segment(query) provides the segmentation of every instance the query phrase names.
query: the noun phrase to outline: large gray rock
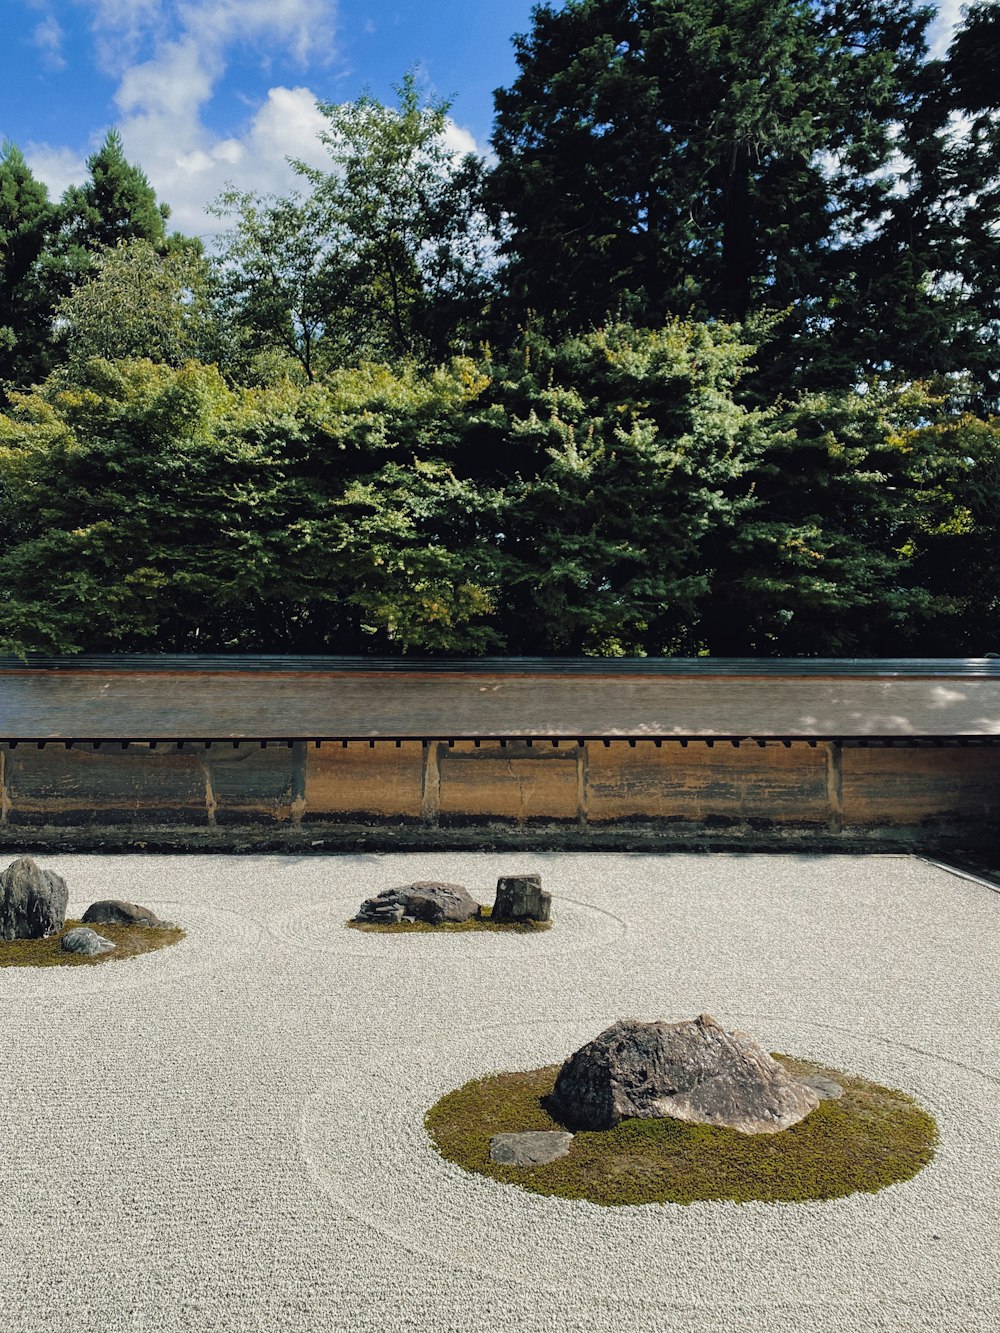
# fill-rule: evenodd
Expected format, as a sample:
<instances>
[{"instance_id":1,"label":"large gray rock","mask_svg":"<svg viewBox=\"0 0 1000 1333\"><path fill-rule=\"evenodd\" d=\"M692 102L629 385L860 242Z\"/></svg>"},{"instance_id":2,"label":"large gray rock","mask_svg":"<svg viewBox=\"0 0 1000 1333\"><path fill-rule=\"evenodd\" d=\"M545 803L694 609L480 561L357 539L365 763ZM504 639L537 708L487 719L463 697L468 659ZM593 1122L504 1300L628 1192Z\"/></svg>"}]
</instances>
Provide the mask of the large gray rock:
<instances>
[{"instance_id":1,"label":"large gray rock","mask_svg":"<svg viewBox=\"0 0 1000 1333\"><path fill-rule=\"evenodd\" d=\"M394 924L406 918L436 924L466 921L478 913L478 904L463 886L437 881L419 881L406 886L385 890L375 897L362 903L355 921L385 924Z\"/></svg>"},{"instance_id":2,"label":"large gray rock","mask_svg":"<svg viewBox=\"0 0 1000 1333\"><path fill-rule=\"evenodd\" d=\"M526 1131L515 1133L502 1133L491 1137L489 1155L491 1161L502 1164L524 1166L545 1164L567 1156L574 1134L563 1131Z\"/></svg>"},{"instance_id":3,"label":"large gray rock","mask_svg":"<svg viewBox=\"0 0 1000 1333\"><path fill-rule=\"evenodd\" d=\"M82 922L94 924L118 924L154 927L164 926L164 922L150 909L140 905L120 900L100 900L90 905L83 914Z\"/></svg>"},{"instance_id":4,"label":"large gray rock","mask_svg":"<svg viewBox=\"0 0 1000 1333\"><path fill-rule=\"evenodd\" d=\"M498 879L495 903L490 918L497 921L549 921L551 913L551 895L542 889L540 876L536 874L502 877Z\"/></svg>"},{"instance_id":5,"label":"large gray rock","mask_svg":"<svg viewBox=\"0 0 1000 1333\"><path fill-rule=\"evenodd\" d=\"M32 858L25 856L13 862L0 876L0 939L42 938L56 933L63 928L68 898L68 890L64 879L54 872L41 869Z\"/></svg>"},{"instance_id":6,"label":"large gray rock","mask_svg":"<svg viewBox=\"0 0 1000 1333\"><path fill-rule=\"evenodd\" d=\"M558 1073L552 1096L560 1118L572 1128L597 1130L612 1128L626 1118L669 1118L728 1127L750 1134L778 1132L792 1126L817 1107L820 1099L816 1091L797 1080L745 1033L727 1031L707 1014L694 1020L675 1023L626 1020L617 1022L569 1058Z\"/></svg>"},{"instance_id":7,"label":"large gray rock","mask_svg":"<svg viewBox=\"0 0 1000 1333\"><path fill-rule=\"evenodd\" d=\"M89 956L93 956L112 951L116 948L115 944L88 927L80 926L67 931L61 941L62 950Z\"/></svg>"}]
</instances>

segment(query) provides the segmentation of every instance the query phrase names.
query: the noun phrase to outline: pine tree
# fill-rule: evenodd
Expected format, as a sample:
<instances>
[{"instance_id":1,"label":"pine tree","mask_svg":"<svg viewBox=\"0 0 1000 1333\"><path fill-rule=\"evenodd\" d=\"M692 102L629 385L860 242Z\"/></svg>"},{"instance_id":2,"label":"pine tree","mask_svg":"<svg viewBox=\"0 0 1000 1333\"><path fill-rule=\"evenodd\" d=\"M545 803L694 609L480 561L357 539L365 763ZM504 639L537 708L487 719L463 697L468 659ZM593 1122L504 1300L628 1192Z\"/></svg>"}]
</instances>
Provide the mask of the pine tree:
<instances>
[{"instance_id":1,"label":"pine tree","mask_svg":"<svg viewBox=\"0 0 1000 1333\"><path fill-rule=\"evenodd\" d=\"M670 316L744 320L758 310L791 311L769 346L771 381L787 384L789 373L822 352L849 288L853 254L878 222L894 184L890 171L900 120L909 116L929 12L911 0L822 0L571 0L559 10L545 4L534 11L532 33L515 40L520 73L510 89L497 91L496 167L491 184L494 207L509 229L502 250L514 321L534 311L555 329L580 329L619 316L653 327ZM850 382L853 350L827 355L822 374Z\"/></svg>"},{"instance_id":2,"label":"pine tree","mask_svg":"<svg viewBox=\"0 0 1000 1333\"><path fill-rule=\"evenodd\" d=\"M4 392L4 385L28 384L44 375L46 368L46 345L48 340L49 306L40 280L39 261L54 226L56 215L45 186L34 177L20 149L6 142L0 150L0 397Z\"/></svg>"}]
</instances>

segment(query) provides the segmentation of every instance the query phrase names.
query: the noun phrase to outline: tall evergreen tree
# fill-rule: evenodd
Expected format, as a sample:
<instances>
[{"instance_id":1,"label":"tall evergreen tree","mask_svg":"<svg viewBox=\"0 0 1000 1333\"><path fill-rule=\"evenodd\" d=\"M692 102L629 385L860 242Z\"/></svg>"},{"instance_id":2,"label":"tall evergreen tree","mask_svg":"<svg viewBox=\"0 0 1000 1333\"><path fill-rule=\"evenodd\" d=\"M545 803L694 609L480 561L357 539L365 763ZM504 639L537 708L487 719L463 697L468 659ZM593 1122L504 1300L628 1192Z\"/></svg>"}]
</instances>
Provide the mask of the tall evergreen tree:
<instances>
[{"instance_id":1,"label":"tall evergreen tree","mask_svg":"<svg viewBox=\"0 0 1000 1333\"><path fill-rule=\"evenodd\" d=\"M61 202L62 226L68 243L92 251L133 240L144 240L161 249L166 243L165 221L169 214L169 207L157 203L154 189L141 169L127 161L119 131L111 129L100 147L87 161L89 179L81 185L68 187Z\"/></svg>"},{"instance_id":2,"label":"tall evergreen tree","mask_svg":"<svg viewBox=\"0 0 1000 1333\"><path fill-rule=\"evenodd\" d=\"M21 151L12 143L5 143L0 151L0 398L4 393L4 385L30 383L43 375L47 367L45 354L48 337L48 303L40 280L39 262L54 226L56 214L44 184L35 179Z\"/></svg>"},{"instance_id":3,"label":"tall evergreen tree","mask_svg":"<svg viewBox=\"0 0 1000 1333\"><path fill-rule=\"evenodd\" d=\"M509 227L502 249L513 313L520 318L533 309L558 329L600 324L615 313L651 326L670 316L744 320L758 308L793 311L769 354L780 380L800 358L796 345L804 331L826 335L847 287L838 253L855 249L877 223L894 185L889 172L901 121L910 115L930 11L911 0L570 0L562 9L543 4L534 11L532 32L515 40L520 73L511 88L498 91L492 200Z\"/></svg>"}]
</instances>

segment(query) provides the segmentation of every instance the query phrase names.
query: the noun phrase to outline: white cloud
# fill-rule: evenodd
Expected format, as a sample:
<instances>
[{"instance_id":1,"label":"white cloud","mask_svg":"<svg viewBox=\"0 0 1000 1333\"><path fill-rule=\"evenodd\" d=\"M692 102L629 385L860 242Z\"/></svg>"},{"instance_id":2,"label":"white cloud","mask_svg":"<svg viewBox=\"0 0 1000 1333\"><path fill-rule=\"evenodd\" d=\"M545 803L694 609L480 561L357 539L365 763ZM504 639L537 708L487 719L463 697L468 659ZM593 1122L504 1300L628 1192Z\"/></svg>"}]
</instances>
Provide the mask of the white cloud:
<instances>
[{"instance_id":1,"label":"white cloud","mask_svg":"<svg viewBox=\"0 0 1000 1333\"><path fill-rule=\"evenodd\" d=\"M938 13L928 31L929 53L932 58L937 59L944 57L951 42L955 28L961 19L965 0L939 0L937 7Z\"/></svg>"},{"instance_id":2,"label":"white cloud","mask_svg":"<svg viewBox=\"0 0 1000 1333\"><path fill-rule=\"evenodd\" d=\"M67 66L62 47L64 33L54 14L49 11L35 27L32 34L32 41L41 53L43 67L49 70L60 70Z\"/></svg>"},{"instance_id":3,"label":"white cloud","mask_svg":"<svg viewBox=\"0 0 1000 1333\"><path fill-rule=\"evenodd\" d=\"M274 87L253 116L245 132L237 138L214 135L192 114L181 120L173 119L167 111L143 107L138 114L124 119L120 126L128 157L140 163L161 197L172 206L171 227L207 238L226 227L226 223L204 212L227 185L258 193L282 193L293 189L299 181L286 159L293 156L322 166L327 157L316 135L324 120L316 107L316 95L307 88Z\"/></svg>"},{"instance_id":4,"label":"white cloud","mask_svg":"<svg viewBox=\"0 0 1000 1333\"><path fill-rule=\"evenodd\" d=\"M225 225L204 211L228 184L262 193L291 190L297 179L285 159L290 156L321 164L326 156L315 136L322 123L314 92L304 87L272 87L238 135L224 136L207 126L204 113L220 85L233 47L257 49L266 60L279 52L303 62L329 63L335 52L336 0L74 0L88 12L100 65L117 79L117 122L128 158L142 166L161 199L172 205L171 225L184 232L208 237ZM62 148L33 143L26 152L32 167L55 195L86 174L83 156ZM36 32L36 41L55 47L59 26L47 13ZM90 148L98 146L103 129L92 135ZM35 0L41 10L46 0Z\"/></svg>"},{"instance_id":5,"label":"white cloud","mask_svg":"<svg viewBox=\"0 0 1000 1333\"><path fill-rule=\"evenodd\" d=\"M47 185L52 198L57 199L69 185L82 181L86 173L86 162L82 155L68 148L28 142L24 149L24 155L34 175Z\"/></svg>"}]
</instances>

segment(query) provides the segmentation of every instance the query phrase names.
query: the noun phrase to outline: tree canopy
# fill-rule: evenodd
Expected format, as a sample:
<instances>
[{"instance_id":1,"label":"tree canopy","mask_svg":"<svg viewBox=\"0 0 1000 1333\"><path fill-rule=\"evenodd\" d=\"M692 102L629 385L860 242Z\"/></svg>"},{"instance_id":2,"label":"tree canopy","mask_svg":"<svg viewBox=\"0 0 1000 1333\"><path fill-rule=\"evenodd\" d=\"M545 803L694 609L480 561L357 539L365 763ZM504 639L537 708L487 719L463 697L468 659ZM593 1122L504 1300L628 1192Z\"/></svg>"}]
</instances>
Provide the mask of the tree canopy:
<instances>
[{"instance_id":1,"label":"tree canopy","mask_svg":"<svg viewBox=\"0 0 1000 1333\"><path fill-rule=\"evenodd\" d=\"M1000 2L974 0L940 60L925 49L929 9L907 0L568 0L539 6L515 46L519 74L496 98L495 160L458 152L449 108L405 76L395 101L321 102L323 168L293 162L298 188L278 197L223 188L216 208L231 224L215 253L166 230L167 211L114 132L89 160L87 179L53 202L13 144L0 161L0 651L214 650L365 653L974 655L1000 646L1000 110L994 75L1000 43Z\"/></svg>"}]
</instances>

